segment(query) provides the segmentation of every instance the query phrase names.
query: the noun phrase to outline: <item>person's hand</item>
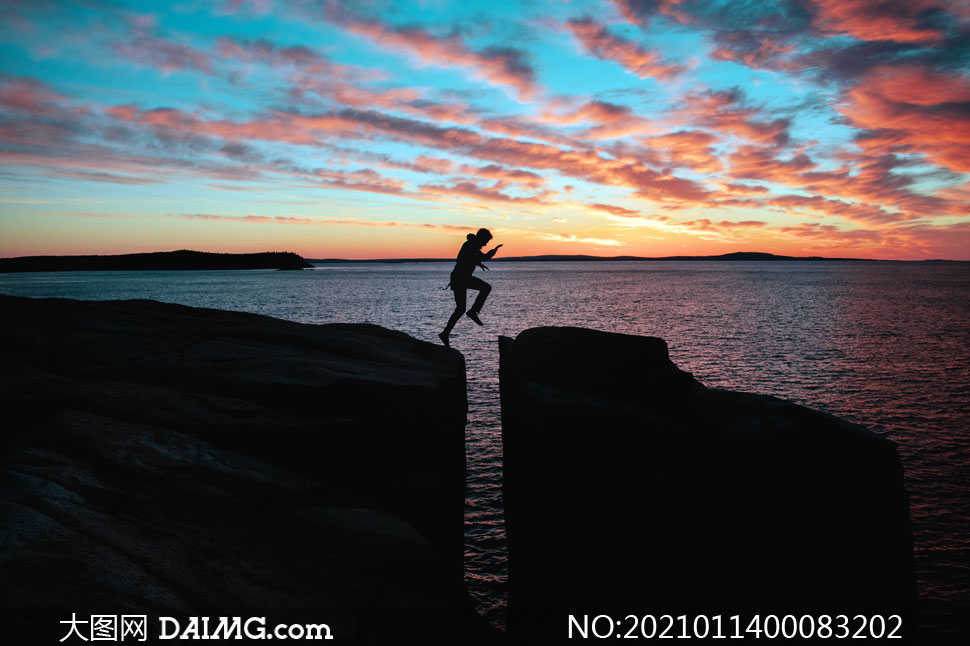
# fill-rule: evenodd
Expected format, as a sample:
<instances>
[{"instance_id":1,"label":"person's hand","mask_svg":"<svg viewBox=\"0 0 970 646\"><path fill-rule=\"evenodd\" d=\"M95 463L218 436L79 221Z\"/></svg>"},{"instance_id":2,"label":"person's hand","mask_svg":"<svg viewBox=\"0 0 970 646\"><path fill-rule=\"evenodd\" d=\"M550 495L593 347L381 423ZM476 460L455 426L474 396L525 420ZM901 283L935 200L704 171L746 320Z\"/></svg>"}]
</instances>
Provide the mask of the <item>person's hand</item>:
<instances>
[{"instance_id":1,"label":"person's hand","mask_svg":"<svg viewBox=\"0 0 970 646\"><path fill-rule=\"evenodd\" d=\"M496 251L503 246L503 244L499 244L493 249Z\"/></svg>"}]
</instances>

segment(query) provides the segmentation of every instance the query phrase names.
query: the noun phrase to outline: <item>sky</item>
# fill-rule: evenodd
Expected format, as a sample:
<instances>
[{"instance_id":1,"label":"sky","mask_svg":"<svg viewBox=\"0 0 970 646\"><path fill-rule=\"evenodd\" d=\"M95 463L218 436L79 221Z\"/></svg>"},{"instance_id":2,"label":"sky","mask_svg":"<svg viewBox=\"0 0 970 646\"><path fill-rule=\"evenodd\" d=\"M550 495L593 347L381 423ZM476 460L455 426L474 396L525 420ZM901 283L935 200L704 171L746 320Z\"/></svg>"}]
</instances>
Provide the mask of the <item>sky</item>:
<instances>
[{"instance_id":1,"label":"sky","mask_svg":"<svg viewBox=\"0 0 970 646\"><path fill-rule=\"evenodd\" d=\"M503 255L568 254L665 256L757 251L781 254L898 259L970 259L970 3L966 0L556 0L488 1L185 0L172 2L0 0L0 256L112 253L190 249L226 252L293 251L309 258L453 257L468 232L490 228Z\"/></svg>"}]
</instances>

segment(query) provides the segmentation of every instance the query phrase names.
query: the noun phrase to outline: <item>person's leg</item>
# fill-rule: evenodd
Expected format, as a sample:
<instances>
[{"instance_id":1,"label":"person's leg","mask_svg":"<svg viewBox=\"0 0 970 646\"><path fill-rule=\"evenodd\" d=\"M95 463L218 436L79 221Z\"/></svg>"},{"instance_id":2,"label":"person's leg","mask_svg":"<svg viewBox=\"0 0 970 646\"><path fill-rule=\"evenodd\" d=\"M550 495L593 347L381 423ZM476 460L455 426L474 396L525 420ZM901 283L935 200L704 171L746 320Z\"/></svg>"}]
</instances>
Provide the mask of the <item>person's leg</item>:
<instances>
[{"instance_id":1,"label":"person's leg","mask_svg":"<svg viewBox=\"0 0 970 646\"><path fill-rule=\"evenodd\" d=\"M477 325L483 325L478 315L484 304L491 290L491 286L487 283L479 279L473 277L469 283L468 286L479 291L478 295L474 303L467 313L467 316L473 320Z\"/></svg>"},{"instance_id":2,"label":"person's leg","mask_svg":"<svg viewBox=\"0 0 970 646\"><path fill-rule=\"evenodd\" d=\"M443 331L439 336L446 345L448 345L447 338L453 328L461 316L465 311L467 302L466 299L466 289L463 287L453 289L456 306Z\"/></svg>"},{"instance_id":3,"label":"person's leg","mask_svg":"<svg viewBox=\"0 0 970 646\"><path fill-rule=\"evenodd\" d=\"M479 291L475 301L468 312L476 314L480 312L491 290L491 285L482 280L475 277L472 277L468 285L471 288Z\"/></svg>"}]
</instances>

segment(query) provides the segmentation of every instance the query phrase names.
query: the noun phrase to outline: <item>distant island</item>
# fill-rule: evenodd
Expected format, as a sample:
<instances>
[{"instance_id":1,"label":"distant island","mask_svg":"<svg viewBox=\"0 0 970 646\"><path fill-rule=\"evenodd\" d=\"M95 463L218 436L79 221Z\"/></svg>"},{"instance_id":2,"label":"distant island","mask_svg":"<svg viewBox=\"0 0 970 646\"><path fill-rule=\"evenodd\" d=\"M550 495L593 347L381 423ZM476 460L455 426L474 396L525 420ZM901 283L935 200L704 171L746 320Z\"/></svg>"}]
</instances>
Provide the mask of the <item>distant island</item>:
<instances>
[{"instance_id":1,"label":"distant island","mask_svg":"<svg viewBox=\"0 0 970 646\"><path fill-rule=\"evenodd\" d=\"M786 256L760 252L734 252L725 254L709 256L686 256L649 257L635 256L550 255L504 257L495 257L490 262L507 262L520 261L543 262L594 261L839 261L874 262L874 259L852 258L832 258L817 256ZM449 258L413 258L411 259L379 259L359 260L337 259L310 259L310 263L328 264L372 262L387 263L418 262L449 262L453 260Z\"/></svg>"},{"instance_id":2,"label":"distant island","mask_svg":"<svg viewBox=\"0 0 970 646\"><path fill-rule=\"evenodd\" d=\"M0 273L68 271L124 271L147 270L219 270L264 269L298 270L313 267L306 260L293 252L269 252L236 254L203 252L187 250L179 251L110 255L42 256L31 256L11 258L0 258Z\"/></svg>"}]
</instances>

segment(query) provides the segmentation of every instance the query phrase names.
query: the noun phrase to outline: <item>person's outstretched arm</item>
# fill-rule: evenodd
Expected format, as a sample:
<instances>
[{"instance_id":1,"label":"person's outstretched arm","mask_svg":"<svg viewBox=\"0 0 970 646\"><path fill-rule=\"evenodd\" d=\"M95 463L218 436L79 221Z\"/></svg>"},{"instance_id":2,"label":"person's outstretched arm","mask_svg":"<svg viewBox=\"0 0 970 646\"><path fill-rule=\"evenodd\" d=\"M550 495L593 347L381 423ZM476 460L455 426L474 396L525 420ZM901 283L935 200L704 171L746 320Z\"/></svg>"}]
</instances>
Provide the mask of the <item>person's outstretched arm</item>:
<instances>
[{"instance_id":1,"label":"person's outstretched arm","mask_svg":"<svg viewBox=\"0 0 970 646\"><path fill-rule=\"evenodd\" d=\"M492 258L498 250L498 249L504 245L500 244L488 252L483 254L483 260Z\"/></svg>"}]
</instances>

